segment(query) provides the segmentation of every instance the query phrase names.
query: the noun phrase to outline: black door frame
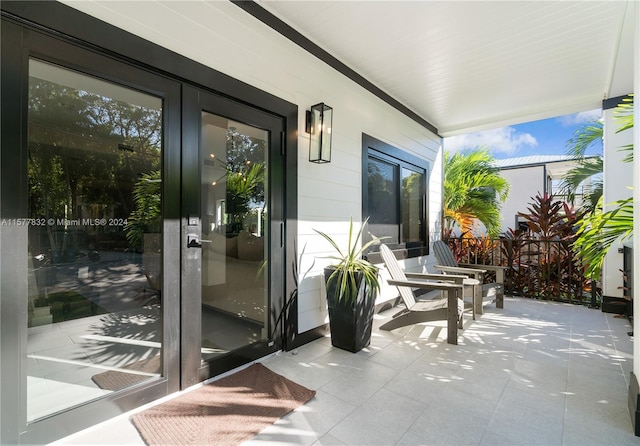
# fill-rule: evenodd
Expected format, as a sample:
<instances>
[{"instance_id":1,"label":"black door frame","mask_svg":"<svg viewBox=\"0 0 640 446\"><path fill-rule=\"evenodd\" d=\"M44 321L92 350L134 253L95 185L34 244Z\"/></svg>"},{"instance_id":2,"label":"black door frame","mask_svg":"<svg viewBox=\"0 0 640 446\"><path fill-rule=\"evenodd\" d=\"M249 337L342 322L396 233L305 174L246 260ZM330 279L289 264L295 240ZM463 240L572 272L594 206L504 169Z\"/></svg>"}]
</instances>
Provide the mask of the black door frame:
<instances>
[{"instance_id":1,"label":"black door frame","mask_svg":"<svg viewBox=\"0 0 640 446\"><path fill-rule=\"evenodd\" d=\"M183 87L182 168L182 254L181 258L183 279L182 286L182 387L184 388L279 350L283 343L281 334L277 329L276 323L284 305L284 239L284 233L281 229L284 225L284 155L281 149L281 135L284 131L285 121L283 117L271 114L223 96L190 86ZM201 156L200 152L201 114L204 111L265 130L270 132L268 164L269 198L269 238L267 272L269 278L268 339L239 349L201 366L200 341L201 321L194 321L193 314L201 314L201 272L202 248L187 248L188 233L201 233ZM188 221L193 216L197 217L198 225Z\"/></svg>"},{"instance_id":2,"label":"black door frame","mask_svg":"<svg viewBox=\"0 0 640 446\"><path fill-rule=\"evenodd\" d=\"M42 33L3 21L2 26L2 159L2 218L27 218L27 170L28 140L27 116L29 60L33 58L59 65L161 98L163 103L163 240L162 263L165 279L162 285L162 324L168 327L179 324L179 270L171 267L179 261L179 232L175 216L179 216L180 197L170 186L180 182L180 170L170 166L180 166L180 84L167 78L131 66ZM88 403L26 424L26 358L23 351L27 337L26 317L27 306L25 282L27 263L26 241L23 234L12 234L16 228L2 227L2 259L11 259L12 274L3 267L10 265L3 263L0 308L0 338L2 342L2 389L0 410L3 431L0 443L45 442L68 434L66 427L71 423L85 428L90 419L101 419L106 408L115 406L122 410L128 410L140 404L136 401L157 398L179 389L179 338L169 330L162 330L163 377L132 390L115 393L94 404ZM8 55L5 51L5 38L20 49ZM15 126L5 122L5 117L17 115L22 117ZM12 377L10 386L5 371ZM6 145L6 138L13 142ZM4 97L11 98L6 104Z\"/></svg>"},{"instance_id":3,"label":"black door frame","mask_svg":"<svg viewBox=\"0 0 640 446\"><path fill-rule=\"evenodd\" d=\"M181 142L180 115L180 88L175 90L175 85L193 85L228 97L281 117L286 124L282 138L282 150L285 156L283 176L285 191L282 228L285 253L282 265L283 296L273 296L272 303L287 309L286 328L284 343L290 347L299 344L302 338L297 336L297 304L289 305L289 297L294 295L297 286L293 266L297 259L295 242L297 233L297 160L298 106L290 103L55 1L1 1L0 8L2 15L2 132L0 218L22 218L26 217L26 120L26 72L30 42L39 42L40 47L34 52L42 59L60 63L103 78L121 83L135 72L147 72L149 78L164 79L164 85L151 89L146 81L132 81L130 87L164 96L168 122L165 136L164 165L164 190L168 206L163 209L165 234L175 234L175 237L164 237L163 271L177 270L181 248L180 226L182 216L179 199L173 200L171 194L180 194ZM143 387L120 392L55 416L26 425L25 408L16 411L16 401L26 401L26 396L17 384L21 378L21 337L17 325L25 310L19 303L26 290L8 278L19 278L19 264L12 256L27 242L3 227L0 237L3 255L0 264L0 338L2 391L0 395L0 444L41 443L50 442L120 414L179 389L181 383L177 353L165 358L165 371L167 378ZM177 352L180 334L180 308L164 309L164 338L172 352ZM180 280L165 280L162 296L179 305ZM67 50L79 57L75 63L68 63ZM60 48L64 48L59 59L52 57Z\"/></svg>"}]
</instances>

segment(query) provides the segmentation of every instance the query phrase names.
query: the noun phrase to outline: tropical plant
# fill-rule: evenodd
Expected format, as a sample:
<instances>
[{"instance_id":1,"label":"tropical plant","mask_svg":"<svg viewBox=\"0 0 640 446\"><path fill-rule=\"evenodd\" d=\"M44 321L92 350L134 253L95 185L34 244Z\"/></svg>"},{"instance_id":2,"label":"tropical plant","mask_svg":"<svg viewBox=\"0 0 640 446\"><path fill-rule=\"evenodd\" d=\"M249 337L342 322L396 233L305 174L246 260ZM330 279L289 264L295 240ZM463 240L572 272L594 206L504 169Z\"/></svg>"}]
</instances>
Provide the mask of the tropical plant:
<instances>
[{"instance_id":1,"label":"tropical plant","mask_svg":"<svg viewBox=\"0 0 640 446\"><path fill-rule=\"evenodd\" d=\"M360 247L360 241L365 227L368 221L368 217L354 237L354 229L353 220L351 217L349 227L347 246L341 248L339 245L330 235L316 229L313 230L328 241L335 250L337 254L325 257L337 261L329 267L334 270L327 280L327 287L333 282L337 281L336 293L338 301L351 302L355 300L358 293L359 276L365 284L369 293L374 294L379 290L378 268L368 261L362 258L363 252L371 246L379 243L382 238L372 237L374 238Z\"/></svg>"},{"instance_id":2,"label":"tropical plant","mask_svg":"<svg viewBox=\"0 0 640 446\"><path fill-rule=\"evenodd\" d=\"M613 116L618 125L617 133L634 128L633 94L631 97L623 98L622 102L616 107L617 113ZM633 144L628 144L619 148L620 150L628 152L623 161L629 163L633 162Z\"/></svg>"},{"instance_id":3,"label":"tropical plant","mask_svg":"<svg viewBox=\"0 0 640 446\"><path fill-rule=\"evenodd\" d=\"M566 203L555 199L553 195L536 195L528 208L529 213L518 213L526 221L529 232L530 239L520 240L521 244L519 248L521 253L526 252L525 256L520 256L518 262L523 266L526 274L520 277L524 282L529 294L533 293L537 296L545 299L550 297L559 298L581 295L581 289L572 289L581 285L579 278L583 269L578 258L572 249L572 244L576 237L575 227L583 219L584 211L576 211Z\"/></svg>"},{"instance_id":4,"label":"tropical plant","mask_svg":"<svg viewBox=\"0 0 640 446\"><path fill-rule=\"evenodd\" d=\"M578 231L574 246L581 254L587 267L586 273L595 277L599 277L607 253L616 240L626 240L631 238L633 234L633 197L613 202L614 207L611 211L594 214L583 220Z\"/></svg>"},{"instance_id":5,"label":"tropical plant","mask_svg":"<svg viewBox=\"0 0 640 446\"><path fill-rule=\"evenodd\" d=\"M230 213L239 213L243 214L248 212L250 208L250 201L255 198L256 190L263 185L265 174L265 168L264 161L260 163L253 164L249 167L238 171L227 171L227 177L226 181L227 187L227 208Z\"/></svg>"},{"instance_id":6,"label":"tropical plant","mask_svg":"<svg viewBox=\"0 0 640 446\"><path fill-rule=\"evenodd\" d=\"M497 236L500 231L500 203L507 198L509 190L509 182L501 176L499 169L495 166L493 158L487 148L479 148L465 153L458 152L452 155L445 151L444 158L444 178L443 185L444 215L443 230L451 230L457 225L463 233L470 235L476 227L478 222L482 223L490 236Z\"/></svg>"},{"instance_id":7,"label":"tropical plant","mask_svg":"<svg viewBox=\"0 0 640 446\"><path fill-rule=\"evenodd\" d=\"M127 222L124 228L127 239L132 246L138 248L142 247L144 234L151 232L160 232L161 196L161 172L158 170L145 174L141 175L140 179L135 183L133 190L133 195L135 208L127 218Z\"/></svg>"},{"instance_id":8,"label":"tropical plant","mask_svg":"<svg viewBox=\"0 0 640 446\"><path fill-rule=\"evenodd\" d=\"M589 215L602 210L603 182L602 184L603 160L602 155L586 156L587 150L595 143L602 140L604 135L602 118L588 123L577 129L571 139L567 141L567 147L566 154L574 158L577 165L564 175L561 185L561 192L566 196L569 203L574 204L576 192L588 179L591 184L587 187L583 187L583 207ZM622 103L617 106L613 117L618 126L616 134L633 127L633 116L632 99L624 98ZM633 145L627 145L619 149L630 153L622 160L626 162L632 162Z\"/></svg>"},{"instance_id":9,"label":"tropical plant","mask_svg":"<svg viewBox=\"0 0 640 446\"><path fill-rule=\"evenodd\" d=\"M465 234L458 238L454 235L452 231L445 231L442 239L446 241L457 262L481 265L498 265L500 255L500 242L497 240L485 235L478 237L465 237ZM485 283L491 283L496 282L496 274L495 270L487 270L483 275Z\"/></svg>"},{"instance_id":10,"label":"tropical plant","mask_svg":"<svg viewBox=\"0 0 640 446\"><path fill-rule=\"evenodd\" d=\"M529 230L537 239L544 240L565 240L573 236L575 225L582 219L583 213L574 211L574 208L550 195L545 193L545 194L532 197L533 201L527 209L528 213L519 212L518 215L522 217L526 223Z\"/></svg>"},{"instance_id":11,"label":"tropical plant","mask_svg":"<svg viewBox=\"0 0 640 446\"><path fill-rule=\"evenodd\" d=\"M574 246L580 253L586 266L586 273L599 278L605 257L614 242L631 238L633 233L633 197L612 202L612 209L606 212L601 212L602 204L600 204L600 210L591 214L583 219L579 226ZM631 129L634 124L634 117L632 99L626 97L617 108L616 120L619 126L617 132ZM622 161L626 162L633 162L633 143L619 148L628 153Z\"/></svg>"},{"instance_id":12,"label":"tropical plant","mask_svg":"<svg viewBox=\"0 0 640 446\"><path fill-rule=\"evenodd\" d=\"M601 155L591 156L586 156L587 150L598 141L603 141L603 123L602 118L588 123L577 129L571 139L567 141L567 147L566 154L574 159L576 166L568 171L563 178L560 187L561 193L567 197L567 201L571 204L575 204L576 192L582 184L583 188L582 206L589 215L597 211L599 200L603 193L602 175L603 169L603 159Z\"/></svg>"}]
</instances>

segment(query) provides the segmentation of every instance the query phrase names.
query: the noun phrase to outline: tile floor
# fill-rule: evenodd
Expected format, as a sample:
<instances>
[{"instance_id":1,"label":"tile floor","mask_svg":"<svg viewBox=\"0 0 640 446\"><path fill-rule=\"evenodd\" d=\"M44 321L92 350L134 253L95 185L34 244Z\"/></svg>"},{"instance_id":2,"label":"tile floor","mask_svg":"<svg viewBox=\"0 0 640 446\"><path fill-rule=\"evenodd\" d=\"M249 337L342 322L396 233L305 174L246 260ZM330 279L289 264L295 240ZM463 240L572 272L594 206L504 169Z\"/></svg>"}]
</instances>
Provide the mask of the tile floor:
<instances>
[{"instance_id":1,"label":"tile floor","mask_svg":"<svg viewBox=\"0 0 640 446\"><path fill-rule=\"evenodd\" d=\"M627 404L627 386L632 363L632 338L626 334L631 328L627 320L583 307L508 297L502 310L489 306L477 321L467 320L457 346L447 344L445 324L434 323L401 328L391 332L374 330L371 346L356 354L333 348L328 338L319 339L292 352L280 352L261 361L269 368L318 392L314 399L264 430L242 446L291 445L493 445L640 445L640 438L633 435ZM57 442L61 445L94 444L144 444L125 415ZM376 315L376 325L383 323L395 310Z\"/></svg>"}]
</instances>

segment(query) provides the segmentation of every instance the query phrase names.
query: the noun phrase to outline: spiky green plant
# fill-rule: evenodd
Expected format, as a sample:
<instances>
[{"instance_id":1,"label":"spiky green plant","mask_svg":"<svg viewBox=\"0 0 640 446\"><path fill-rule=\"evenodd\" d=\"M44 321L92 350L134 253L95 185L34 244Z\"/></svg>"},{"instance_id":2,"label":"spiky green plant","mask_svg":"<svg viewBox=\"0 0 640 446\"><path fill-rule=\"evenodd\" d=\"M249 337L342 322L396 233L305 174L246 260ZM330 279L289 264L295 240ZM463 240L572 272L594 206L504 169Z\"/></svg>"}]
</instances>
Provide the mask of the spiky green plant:
<instances>
[{"instance_id":1,"label":"spiky green plant","mask_svg":"<svg viewBox=\"0 0 640 446\"><path fill-rule=\"evenodd\" d=\"M316 229L313 230L328 241L335 250L337 254L325 257L336 261L338 261L330 266L333 270L327 281L327 287L335 280L339 281L336 288L337 292L337 300L349 303L355 301L358 291L358 276L362 274L362 280L366 285L370 293L377 292L380 288L378 276L378 268L368 261L362 258L363 252L372 245L378 244L382 238L378 238L372 235L373 239L361 246L360 241L365 227L368 221L368 217L364 222L354 237L354 230L353 219L350 220L347 245L341 248L335 240L329 235Z\"/></svg>"}]
</instances>

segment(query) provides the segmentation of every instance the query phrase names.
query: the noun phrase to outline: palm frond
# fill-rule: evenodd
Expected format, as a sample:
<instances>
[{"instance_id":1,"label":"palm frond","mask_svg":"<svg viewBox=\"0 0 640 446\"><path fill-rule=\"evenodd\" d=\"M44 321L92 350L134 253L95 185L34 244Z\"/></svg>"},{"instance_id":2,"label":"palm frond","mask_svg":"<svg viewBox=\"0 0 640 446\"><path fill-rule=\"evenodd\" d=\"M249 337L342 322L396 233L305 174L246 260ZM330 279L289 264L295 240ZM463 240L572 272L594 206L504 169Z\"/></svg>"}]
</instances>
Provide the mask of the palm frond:
<instances>
[{"instance_id":1,"label":"palm frond","mask_svg":"<svg viewBox=\"0 0 640 446\"><path fill-rule=\"evenodd\" d=\"M584 219L580 225L574 247L581 254L586 267L587 275L599 276L601 271L605 256L615 241L630 239L633 232L633 197L630 198L618 201L613 204L617 207L610 211L593 215Z\"/></svg>"},{"instance_id":2,"label":"palm frond","mask_svg":"<svg viewBox=\"0 0 640 446\"><path fill-rule=\"evenodd\" d=\"M592 122L588 123L577 129L571 139L568 140L566 144L566 154L575 158L584 158L587 150L590 147L595 143L603 138L603 120L597 120Z\"/></svg>"},{"instance_id":3,"label":"palm frond","mask_svg":"<svg viewBox=\"0 0 640 446\"><path fill-rule=\"evenodd\" d=\"M502 176L487 148L479 147L471 151L452 154L446 152L444 158L443 198L445 214L445 229L452 229L455 225L459 226L462 232L470 232L478 226L476 222L482 222L490 233L497 234L496 221L499 222L499 204L506 199L509 191L509 183Z\"/></svg>"},{"instance_id":4,"label":"palm frond","mask_svg":"<svg viewBox=\"0 0 640 446\"><path fill-rule=\"evenodd\" d=\"M575 201L576 192L583 183L591 178L594 182L595 181L594 177L603 173L603 160L601 156L596 158L586 158L576 161L577 166L569 170L564 176L560 184L560 190L561 194L567 196L567 201L573 204Z\"/></svg>"}]
</instances>

